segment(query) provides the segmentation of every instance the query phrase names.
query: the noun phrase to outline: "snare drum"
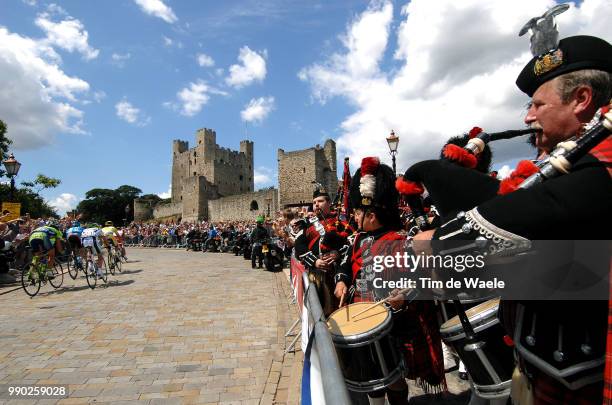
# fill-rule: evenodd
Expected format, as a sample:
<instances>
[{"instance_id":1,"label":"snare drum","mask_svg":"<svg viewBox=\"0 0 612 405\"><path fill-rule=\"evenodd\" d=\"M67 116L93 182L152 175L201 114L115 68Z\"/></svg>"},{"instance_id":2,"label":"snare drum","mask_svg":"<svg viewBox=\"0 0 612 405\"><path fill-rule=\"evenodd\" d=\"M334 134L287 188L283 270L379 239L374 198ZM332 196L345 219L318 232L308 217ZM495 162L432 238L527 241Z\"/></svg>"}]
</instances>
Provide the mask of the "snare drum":
<instances>
[{"instance_id":1,"label":"snare drum","mask_svg":"<svg viewBox=\"0 0 612 405\"><path fill-rule=\"evenodd\" d=\"M514 362L512 342L508 338L505 331L501 325L497 316L499 304L499 299L493 299L480 304L467 310L466 314L474 331L476 342L467 345L466 335L458 315L453 317L442 325L440 331L441 336L445 343L452 346L464 363L472 381L476 393L482 398L491 399L505 397L509 395Z\"/></svg>"},{"instance_id":2,"label":"snare drum","mask_svg":"<svg viewBox=\"0 0 612 405\"><path fill-rule=\"evenodd\" d=\"M351 304L337 310L331 314L327 321L339 361L348 389L357 392L370 392L387 387L403 376L403 360L395 341L389 334L393 325L391 312L382 304L352 319L353 314L357 314L371 304L371 302L360 302Z\"/></svg>"}]
</instances>

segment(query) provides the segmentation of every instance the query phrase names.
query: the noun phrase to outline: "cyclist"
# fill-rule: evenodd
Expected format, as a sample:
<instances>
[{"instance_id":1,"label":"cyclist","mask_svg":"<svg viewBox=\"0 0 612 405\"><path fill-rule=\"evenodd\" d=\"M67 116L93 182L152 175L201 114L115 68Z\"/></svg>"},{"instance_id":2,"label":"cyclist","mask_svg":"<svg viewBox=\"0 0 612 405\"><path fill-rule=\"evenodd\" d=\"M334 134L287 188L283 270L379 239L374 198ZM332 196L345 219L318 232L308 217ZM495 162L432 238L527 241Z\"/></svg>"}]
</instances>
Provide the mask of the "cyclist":
<instances>
[{"instance_id":1,"label":"cyclist","mask_svg":"<svg viewBox=\"0 0 612 405\"><path fill-rule=\"evenodd\" d=\"M39 257L44 254L48 253L48 268L47 275L50 279L54 277L53 273L50 269L55 264L55 254L62 251L61 243L63 239L63 236L56 221L50 220L46 225L36 228L30 235L29 242L33 255Z\"/></svg>"},{"instance_id":2,"label":"cyclist","mask_svg":"<svg viewBox=\"0 0 612 405\"><path fill-rule=\"evenodd\" d=\"M119 249L123 257L125 258L125 249L123 246L122 240L119 234L119 232L114 226L113 221L105 221L105 227L101 230L106 239L107 243L105 244L106 248L110 250L110 244L114 245L118 249Z\"/></svg>"},{"instance_id":3,"label":"cyclist","mask_svg":"<svg viewBox=\"0 0 612 405\"><path fill-rule=\"evenodd\" d=\"M95 224L88 224L83 231L81 235L81 240L83 248L89 248L92 250L92 254L97 254L97 259L96 274L99 278L103 278L103 273L102 275L101 269L103 266L103 257L102 248L104 245L104 236L102 231L99 225L94 223Z\"/></svg>"},{"instance_id":4,"label":"cyclist","mask_svg":"<svg viewBox=\"0 0 612 405\"><path fill-rule=\"evenodd\" d=\"M75 253L76 260L84 259L84 253L82 247L81 236L84 229L78 220L76 220L71 223L71 227L66 230L66 236L70 247Z\"/></svg>"}]
</instances>

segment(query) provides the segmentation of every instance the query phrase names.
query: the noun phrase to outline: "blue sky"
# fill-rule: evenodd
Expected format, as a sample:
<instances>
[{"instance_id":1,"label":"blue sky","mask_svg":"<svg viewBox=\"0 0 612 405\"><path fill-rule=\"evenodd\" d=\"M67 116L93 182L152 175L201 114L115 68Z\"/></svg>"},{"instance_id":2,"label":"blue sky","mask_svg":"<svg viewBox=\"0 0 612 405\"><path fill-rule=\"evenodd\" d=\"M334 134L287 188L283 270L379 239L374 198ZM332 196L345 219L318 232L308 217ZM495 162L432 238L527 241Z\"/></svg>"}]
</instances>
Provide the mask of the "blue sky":
<instances>
[{"instance_id":1,"label":"blue sky","mask_svg":"<svg viewBox=\"0 0 612 405\"><path fill-rule=\"evenodd\" d=\"M350 156L354 165L365 155L377 154L388 160L384 138L393 128L400 137L399 170L415 161L433 156L446 138L479 125L490 131L521 127L526 98L514 86L514 79L529 56L527 37L517 38L518 30L529 18L542 13L555 2L541 0L510 2L449 1L351 1L331 2L281 1L111 0L102 2L23 0L0 1L0 118L7 123L14 153L23 165L18 180L30 180L39 172L62 179L62 185L44 195L62 211L75 205L93 187L115 188L125 183L141 188L144 193L167 193L170 181L172 139L192 140L196 129L204 127L215 129L219 145L236 149L245 137L255 142L256 186L262 187L276 184L276 151L308 148L330 137L338 141L339 157ZM559 17L562 37L579 32L612 37L608 24L589 10L610 5L610 0L588 0ZM517 142L500 146L497 161L498 168L529 152Z\"/></svg>"}]
</instances>

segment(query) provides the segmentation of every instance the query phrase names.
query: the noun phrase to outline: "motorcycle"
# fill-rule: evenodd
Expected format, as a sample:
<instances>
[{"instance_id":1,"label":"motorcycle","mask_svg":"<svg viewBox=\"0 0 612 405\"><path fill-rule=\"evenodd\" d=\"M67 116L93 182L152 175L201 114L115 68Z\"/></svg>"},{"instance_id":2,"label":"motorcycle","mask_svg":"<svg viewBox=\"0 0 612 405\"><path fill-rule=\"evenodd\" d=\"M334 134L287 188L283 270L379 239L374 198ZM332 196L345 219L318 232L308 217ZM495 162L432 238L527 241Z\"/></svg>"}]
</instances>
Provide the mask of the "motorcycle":
<instances>
[{"instance_id":1,"label":"motorcycle","mask_svg":"<svg viewBox=\"0 0 612 405\"><path fill-rule=\"evenodd\" d=\"M283 255L284 246L281 246L282 242L279 238L272 238L270 239L266 239L262 244L262 253L264 256L264 265L267 270L272 272L281 271L283 267Z\"/></svg>"},{"instance_id":2,"label":"motorcycle","mask_svg":"<svg viewBox=\"0 0 612 405\"><path fill-rule=\"evenodd\" d=\"M221 241L221 237L218 235L211 239L208 239L202 247L202 252L218 252L220 251Z\"/></svg>"}]
</instances>

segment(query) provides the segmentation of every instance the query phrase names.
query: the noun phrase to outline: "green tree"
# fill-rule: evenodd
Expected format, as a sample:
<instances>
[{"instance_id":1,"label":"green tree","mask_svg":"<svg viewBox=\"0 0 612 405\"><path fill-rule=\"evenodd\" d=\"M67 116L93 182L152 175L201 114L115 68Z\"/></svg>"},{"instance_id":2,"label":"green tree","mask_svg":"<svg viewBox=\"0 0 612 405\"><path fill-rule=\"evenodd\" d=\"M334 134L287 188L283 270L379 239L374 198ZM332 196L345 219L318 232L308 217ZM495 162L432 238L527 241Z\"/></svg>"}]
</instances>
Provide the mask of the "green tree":
<instances>
[{"instance_id":1,"label":"green tree","mask_svg":"<svg viewBox=\"0 0 612 405\"><path fill-rule=\"evenodd\" d=\"M27 187L17 188L14 193L13 197L13 201L21 203L21 214L24 215L28 212L32 218L47 217L57 217L57 215L54 208L48 205L42 197ZM0 201L9 201L10 185L1 184L0 187Z\"/></svg>"},{"instance_id":2,"label":"green tree","mask_svg":"<svg viewBox=\"0 0 612 405\"><path fill-rule=\"evenodd\" d=\"M122 225L124 221L131 222L133 219L133 199L138 198L142 191L135 187L127 185L123 185L114 190L98 188L90 189L85 195L85 199L80 202L76 208L77 212L83 214L83 219L86 221L96 222L102 224L106 221L110 220L116 225Z\"/></svg>"},{"instance_id":3,"label":"green tree","mask_svg":"<svg viewBox=\"0 0 612 405\"><path fill-rule=\"evenodd\" d=\"M30 182L28 181L22 181L21 184L26 187L31 188L36 188L34 192L38 194L44 189L55 188L62 183L60 179L53 178L39 173L36 178L36 179Z\"/></svg>"},{"instance_id":4,"label":"green tree","mask_svg":"<svg viewBox=\"0 0 612 405\"><path fill-rule=\"evenodd\" d=\"M0 154L1 160L5 160L8 156L8 150L9 146L13 141L6 137L7 127L5 123L0 119ZM4 176L6 172L5 171L3 166L0 166L0 177Z\"/></svg>"}]
</instances>

